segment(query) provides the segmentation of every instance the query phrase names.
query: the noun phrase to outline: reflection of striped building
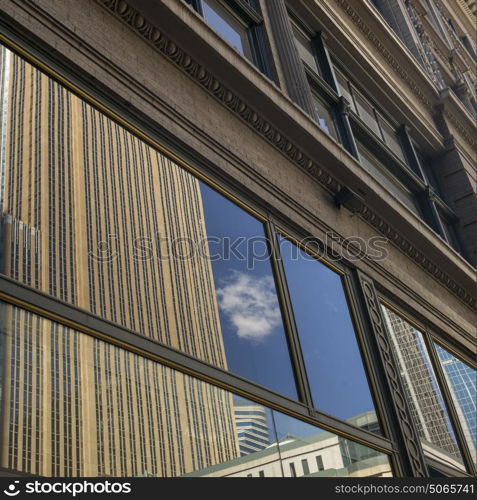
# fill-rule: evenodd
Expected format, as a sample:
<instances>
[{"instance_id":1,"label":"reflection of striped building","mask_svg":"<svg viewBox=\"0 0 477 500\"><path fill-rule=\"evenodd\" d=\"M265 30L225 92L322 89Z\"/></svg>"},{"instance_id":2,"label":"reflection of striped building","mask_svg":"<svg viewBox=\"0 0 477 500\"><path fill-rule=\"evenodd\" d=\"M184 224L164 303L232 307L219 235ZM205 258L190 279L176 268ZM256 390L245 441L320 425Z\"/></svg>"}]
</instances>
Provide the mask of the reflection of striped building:
<instances>
[{"instance_id":1,"label":"reflection of striped building","mask_svg":"<svg viewBox=\"0 0 477 500\"><path fill-rule=\"evenodd\" d=\"M393 351L400 370L411 412L420 437L423 441L438 447L442 452L446 452L454 457L460 457L460 452L447 415L444 402L430 363L421 335L417 330L395 313L382 306L383 313L392 341Z\"/></svg>"},{"instance_id":2,"label":"reflection of striped building","mask_svg":"<svg viewBox=\"0 0 477 500\"><path fill-rule=\"evenodd\" d=\"M6 354L2 391L3 405L1 463L3 467L48 476L134 476L139 475L176 476L239 457L235 426L231 414L231 397L229 393L149 360L12 306L0 304L0 314L4 319L0 338Z\"/></svg>"},{"instance_id":3,"label":"reflection of striped building","mask_svg":"<svg viewBox=\"0 0 477 500\"><path fill-rule=\"evenodd\" d=\"M471 453L477 464L477 417L476 394L477 379L475 371L467 365L439 346L436 346L437 350L444 372L445 377L449 386L460 421Z\"/></svg>"},{"instance_id":4,"label":"reflection of striped building","mask_svg":"<svg viewBox=\"0 0 477 500\"><path fill-rule=\"evenodd\" d=\"M266 409L262 406L258 405L251 405L247 402L234 401L234 413L238 436L241 455L246 455L260 450L266 447L270 444L269 426Z\"/></svg>"},{"instance_id":5,"label":"reflection of striped building","mask_svg":"<svg viewBox=\"0 0 477 500\"><path fill-rule=\"evenodd\" d=\"M208 259L174 259L177 237L197 242L206 236L199 181L14 54L0 48L1 133L2 216L1 271L18 280L224 369L226 365L211 267ZM224 460L234 457L238 451L235 433L225 432L221 451L193 445L194 436L180 436L178 416L175 423L164 420L183 411L207 435L216 432L203 407L218 412L218 404L233 427L232 401L228 395L218 399L184 378L86 338L79 339L73 332L18 312L4 316L2 328L14 332L4 351L4 366L17 365L2 381L6 411L2 457L4 463L18 453L16 469L40 474L71 475L140 473L145 470L160 474L190 472L192 464L212 464L218 452ZM96 457L81 455L77 439L95 439L99 451ZM135 426L148 426L153 445L136 437ZM188 403L187 393L195 395L196 403ZM156 384L149 396L142 388ZM97 394L94 405L90 395ZM175 462L180 470L172 471Z\"/></svg>"}]
</instances>

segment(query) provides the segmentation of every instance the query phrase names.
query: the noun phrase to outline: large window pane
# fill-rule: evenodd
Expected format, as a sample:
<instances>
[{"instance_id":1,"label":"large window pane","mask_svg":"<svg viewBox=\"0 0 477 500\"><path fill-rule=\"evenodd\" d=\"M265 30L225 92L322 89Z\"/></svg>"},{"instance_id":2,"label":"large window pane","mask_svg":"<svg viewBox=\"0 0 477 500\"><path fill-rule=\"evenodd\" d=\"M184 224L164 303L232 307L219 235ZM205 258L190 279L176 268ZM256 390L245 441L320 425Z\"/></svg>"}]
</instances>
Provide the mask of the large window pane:
<instances>
[{"instance_id":1,"label":"large window pane","mask_svg":"<svg viewBox=\"0 0 477 500\"><path fill-rule=\"evenodd\" d=\"M397 362L412 415L420 437L424 452L428 456L436 460L458 469L465 470L461 454L449 416L423 337L422 333L398 315L383 305L382 310L391 342L395 358Z\"/></svg>"},{"instance_id":2,"label":"large window pane","mask_svg":"<svg viewBox=\"0 0 477 500\"><path fill-rule=\"evenodd\" d=\"M268 247L262 223L206 185L201 183L201 191L214 278L223 339L228 366L230 370L293 398L297 396L284 329L270 262Z\"/></svg>"},{"instance_id":3,"label":"large window pane","mask_svg":"<svg viewBox=\"0 0 477 500\"><path fill-rule=\"evenodd\" d=\"M0 301L0 375L2 423L0 430L0 467L25 474L59 477L169 477L186 476L209 477L282 477L292 459L297 462L299 476L308 465L310 474L343 476L390 475L389 464L382 454L276 412L262 405L243 398L128 351Z\"/></svg>"},{"instance_id":4,"label":"large window pane","mask_svg":"<svg viewBox=\"0 0 477 500\"><path fill-rule=\"evenodd\" d=\"M342 419L350 419L355 425L358 420L363 427L370 426L370 430L379 431L374 406L342 282L339 275L284 238L279 236L279 242L296 323L309 382L315 407Z\"/></svg>"},{"instance_id":5,"label":"large window pane","mask_svg":"<svg viewBox=\"0 0 477 500\"><path fill-rule=\"evenodd\" d=\"M359 116L368 127L380 138L382 138L381 134L373 106L357 91L353 89L356 104Z\"/></svg>"},{"instance_id":6,"label":"large window pane","mask_svg":"<svg viewBox=\"0 0 477 500\"><path fill-rule=\"evenodd\" d=\"M15 307L0 302L0 327L2 407L3 420L1 430L2 453L0 466L30 474L46 476L130 476L179 476L218 466L224 476L229 463L267 448L268 475L281 475L270 410L239 398L228 392L127 351ZM237 415L238 410L255 408L260 414L250 416L248 432L253 445L247 447L241 436L243 427L238 426L245 420ZM259 432L262 440L255 439Z\"/></svg>"},{"instance_id":7,"label":"large window pane","mask_svg":"<svg viewBox=\"0 0 477 500\"><path fill-rule=\"evenodd\" d=\"M411 210L419 216L420 212L417 201L412 193L395 177L391 173L382 162L367 149L364 145L358 141L356 142L362 166L370 173L385 187L401 201Z\"/></svg>"},{"instance_id":8,"label":"large window pane","mask_svg":"<svg viewBox=\"0 0 477 500\"><path fill-rule=\"evenodd\" d=\"M468 446L475 462L477 463L477 387L477 372L468 365L457 358L438 344L435 344L436 348L448 386L450 390Z\"/></svg>"},{"instance_id":9,"label":"large window pane","mask_svg":"<svg viewBox=\"0 0 477 500\"><path fill-rule=\"evenodd\" d=\"M246 26L239 21L235 16L216 0L202 0L202 6L204 18L208 24L232 45L236 50L252 61L252 54Z\"/></svg>"},{"instance_id":10,"label":"large window pane","mask_svg":"<svg viewBox=\"0 0 477 500\"><path fill-rule=\"evenodd\" d=\"M273 413L278 441L280 457L285 477L299 476L324 477L391 477L392 475L388 456L382 453L286 415L274 411Z\"/></svg>"},{"instance_id":11,"label":"large window pane","mask_svg":"<svg viewBox=\"0 0 477 500\"><path fill-rule=\"evenodd\" d=\"M247 241L239 247L240 256L234 255L232 246L239 238L264 237L261 223L201 183L188 172L16 55L0 47L3 55L1 112L3 126L1 136L1 238L2 272L17 280L216 366L227 369L292 397L297 397L268 257L261 258L254 269L247 269ZM215 261L209 254L208 239L211 235L218 239L221 250L211 249L216 255ZM232 300L241 300L239 308ZM229 248L231 256L222 255Z\"/></svg>"},{"instance_id":12,"label":"large window pane","mask_svg":"<svg viewBox=\"0 0 477 500\"><path fill-rule=\"evenodd\" d=\"M379 115L379 120L385 143L399 158L405 162L405 158L403 150L399 139L394 128L385 120Z\"/></svg>"}]
</instances>

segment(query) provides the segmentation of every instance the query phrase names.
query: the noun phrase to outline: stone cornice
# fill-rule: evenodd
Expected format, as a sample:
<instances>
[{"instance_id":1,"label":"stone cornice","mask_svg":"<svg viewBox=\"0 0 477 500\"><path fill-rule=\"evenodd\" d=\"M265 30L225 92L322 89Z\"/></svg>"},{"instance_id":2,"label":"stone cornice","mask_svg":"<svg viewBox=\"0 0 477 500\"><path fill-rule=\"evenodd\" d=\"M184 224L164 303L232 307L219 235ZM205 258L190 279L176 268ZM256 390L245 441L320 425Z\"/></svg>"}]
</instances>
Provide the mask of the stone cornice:
<instances>
[{"instance_id":1,"label":"stone cornice","mask_svg":"<svg viewBox=\"0 0 477 500\"><path fill-rule=\"evenodd\" d=\"M196 61L172 40L154 26L124 0L96 0L119 18L156 49L217 99L231 111L237 115L290 160L313 177L325 188L332 193L338 192L341 187L340 182L328 173L261 115L259 111L253 109L230 89L221 82L205 67ZM393 244L469 306L474 307L475 303L475 298L428 258L401 234L389 225L381 216L374 212L369 207L363 206L359 215L372 226L389 239Z\"/></svg>"}]
</instances>

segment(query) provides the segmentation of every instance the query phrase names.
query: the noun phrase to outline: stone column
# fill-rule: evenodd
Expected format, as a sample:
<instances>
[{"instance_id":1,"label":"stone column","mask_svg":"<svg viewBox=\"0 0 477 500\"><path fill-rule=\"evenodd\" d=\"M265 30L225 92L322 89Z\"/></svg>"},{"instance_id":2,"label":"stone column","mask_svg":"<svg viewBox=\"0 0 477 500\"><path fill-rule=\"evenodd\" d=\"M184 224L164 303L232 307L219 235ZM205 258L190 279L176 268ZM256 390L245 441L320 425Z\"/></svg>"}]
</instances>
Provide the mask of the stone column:
<instances>
[{"instance_id":1,"label":"stone column","mask_svg":"<svg viewBox=\"0 0 477 500\"><path fill-rule=\"evenodd\" d=\"M268 14L272 33L271 33L279 55L279 61L285 81L286 89L289 97L311 116L314 117L314 110L312 96L303 65L296 46L293 32L284 0L264 0Z\"/></svg>"}]
</instances>

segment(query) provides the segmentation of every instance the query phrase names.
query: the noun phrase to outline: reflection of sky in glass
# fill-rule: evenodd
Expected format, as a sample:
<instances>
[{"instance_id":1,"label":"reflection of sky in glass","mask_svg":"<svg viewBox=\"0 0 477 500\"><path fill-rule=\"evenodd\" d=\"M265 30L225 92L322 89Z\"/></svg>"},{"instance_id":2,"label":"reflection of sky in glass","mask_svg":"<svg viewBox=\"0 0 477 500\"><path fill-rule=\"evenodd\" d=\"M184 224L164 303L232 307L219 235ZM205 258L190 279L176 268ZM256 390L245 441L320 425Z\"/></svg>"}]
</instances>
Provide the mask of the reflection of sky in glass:
<instances>
[{"instance_id":1,"label":"reflection of sky in glass","mask_svg":"<svg viewBox=\"0 0 477 500\"><path fill-rule=\"evenodd\" d=\"M258 260L247 259L247 245L253 237L262 241L255 245L255 255L267 255L263 224L214 190L201 182L201 189L208 238L219 238L209 243L212 264L227 362L230 371L292 398L297 399L297 394L289 354L270 263L268 257ZM234 247L234 241L240 243Z\"/></svg>"},{"instance_id":2,"label":"reflection of sky in glass","mask_svg":"<svg viewBox=\"0 0 477 500\"><path fill-rule=\"evenodd\" d=\"M223 18L224 13L220 14L223 9L219 6L214 5L215 2L204 0L202 4L204 18L211 27L216 31L236 49L243 55L249 57L245 29L241 29L238 21L235 21L231 18L226 20L225 15Z\"/></svg>"},{"instance_id":3,"label":"reflection of sky in glass","mask_svg":"<svg viewBox=\"0 0 477 500\"><path fill-rule=\"evenodd\" d=\"M315 407L342 419L346 419L362 413L374 410L374 407L346 300L340 276L301 250L296 259L292 256L297 247L284 238L279 237L280 246L284 263L288 285L306 367Z\"/></svg>"},{"instance_id":4,"label":"reflection of sky in glass","mask_svg":"<svg viewBox=\"0 0 477 500\"><path fill-rule=\"evenodd\" d=\"M470 449L475 461L477 458L476 454L477 442L477 404L476 399L477 390L476 386L477 382L477 372L465 363L461 361L439 345L435 344L436 349L457 410Z\"/></svg>"},{"instance_id":5,"label":"reflection of sky in glass","mask_svg":"<svg viewBox=\"0 0 477 500\"><path fill-rule=\"evenodd\" d=\"M440 408L450 435L451 435L454 442L457 442L456 438L447 409L439 384L433 368L432 363L423 339L422 333L418 330L411 326L410 327L414 334L416 343L418 347L422 360L425 364L428 376L431 382L435 394L438 400Z\"/></svg>"}]
</instances>

